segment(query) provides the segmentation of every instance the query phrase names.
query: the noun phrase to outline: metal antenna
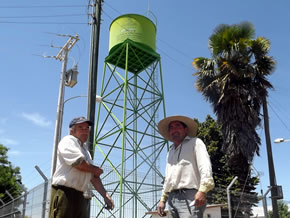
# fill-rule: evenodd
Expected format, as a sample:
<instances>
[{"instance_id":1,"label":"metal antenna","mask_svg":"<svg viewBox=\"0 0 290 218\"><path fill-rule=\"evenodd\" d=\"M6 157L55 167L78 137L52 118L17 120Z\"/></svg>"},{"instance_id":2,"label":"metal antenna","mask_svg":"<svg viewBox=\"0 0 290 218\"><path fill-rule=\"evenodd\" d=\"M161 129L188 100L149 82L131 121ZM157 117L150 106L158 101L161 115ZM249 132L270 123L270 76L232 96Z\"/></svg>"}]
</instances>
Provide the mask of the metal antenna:
<instances>
[{"instance_id":1,"label":"metal antenna","mask_svg":"<svg viewBox=\"0 0 290 218\"><path fill-rule=\"evenodd\" d=\"M147 3L147 15L145 16L149 17L150 7L150 0L148 0Z\"/></svg>"}]
</instances>

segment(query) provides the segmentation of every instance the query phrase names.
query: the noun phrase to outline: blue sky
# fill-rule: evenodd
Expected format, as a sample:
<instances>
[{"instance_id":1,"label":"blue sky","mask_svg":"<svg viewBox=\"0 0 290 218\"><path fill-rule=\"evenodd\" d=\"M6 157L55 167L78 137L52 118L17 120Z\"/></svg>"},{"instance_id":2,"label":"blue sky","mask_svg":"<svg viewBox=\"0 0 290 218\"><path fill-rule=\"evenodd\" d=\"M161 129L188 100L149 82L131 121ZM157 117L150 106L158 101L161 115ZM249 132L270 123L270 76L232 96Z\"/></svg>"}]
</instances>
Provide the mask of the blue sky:
<instances>
[{"instance_id":1,"label":"blue sky","mask_svg":"<svg viewBox=\"0 0 290 218\"><path fill-rule=\"evenodd\" d=\"M88 85L88 71L91 27L88 23L88 0L70 1L66 0L50 1L26 0L25 4L19 1L2 0L0 4L0 25L1 29L0 44L1 75L0 86L0 143L10 148L9 159L15 166L20 166L24 184L30 189L43 181L33 166L38 165L48 178L50 173L52 151L61 66L61 62L53 58L47 58L43 56L55 56L68 39L57 34L79 35L80 39L70 52L69 56L68 69L77 63L79 72L78 83L74 88L65 88L65 99L75 96L87 95ZM138 5L136 0L105 0L103 7L99 56L99 79L102 74L105 58L108 54L109 42L109 27L114 18L124 14L131 13L146 15L148 8L155 16L157 20L152 16L150 18L157 23L157 37L156 41L157 51L161 56L162 71L163 75L166 109L167 115L181 114L197 118L202 122L209 113L214 117L211 107L195 89L194 84L196 78L192 75L195 71L191 65L193 58L201 56L210 57L208 46L208 39L217 25L222 24L235 24L245 21L253 23L256 29L256 36L264 36L271 41L270 55L277 61L277 67L274 73L268 78L275 88L269 92L268 105L270 120L271 142L276 138L290 138L289 91L290 74L288 69L290 44L289 12L290 2L286 1L258 0L219 0L185 0L181 3L173 0L138 0ZM289 162L290 142L278 144L272 144L277 184L282 185L285 200L290 200L289 174L287 168ZM66 103L64 108L63 135L67 134L68 130L67 126L72 117L87 114L87 98L76 98ZM263 123L258 132L262 140L260 157L255 157L254 166L261 175L261 187L266 191L269 184L267 157L264 135ZM99 91L100 82L96 87Z\"/></svg>"}]
</instances>

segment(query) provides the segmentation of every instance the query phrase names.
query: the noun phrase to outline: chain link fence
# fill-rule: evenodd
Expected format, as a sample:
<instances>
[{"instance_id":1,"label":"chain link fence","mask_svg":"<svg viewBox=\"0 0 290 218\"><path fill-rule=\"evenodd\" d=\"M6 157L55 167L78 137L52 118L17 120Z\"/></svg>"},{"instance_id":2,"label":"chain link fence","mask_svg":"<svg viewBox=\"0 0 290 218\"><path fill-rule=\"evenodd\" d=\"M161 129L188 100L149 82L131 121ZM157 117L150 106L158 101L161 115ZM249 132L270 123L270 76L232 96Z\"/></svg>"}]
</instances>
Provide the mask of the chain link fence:
<instances>
[{"instance_id":1,"label":"chain link fence","mask_svg":"<svg viewBox=\"0 0 290 218\"><path fill-rule=\"evenodd\" d=\"M104 202L101 196L96 191L92 190L92 198L90 204L90 218L109 218L107 217L116 218L120 217L121 212L123 217L132 218L137 218L150 217L151 215L146 213L149 211L156 211L158 200L152 200L157 198L151 194L159 196L161 195L162 185L160 180L159 186L152 186L149 182L153 180L148 176L147 180L142 182L149 185L145 186L143 183L142 190L138 190L138 194L135 195L125 187L121 197L119 190L113 190L112 187L116 187L112 183L116 178L107 177L102 179L103 182L107 190L112 196L115 203L115 209L112 211L108 211L104 209ZM50 194L50 186L51 188L50 180L35 187L21 196L12 200L11 201L0 206L0 218L48 218ZM231 193L232 197L232 205L239 205L235 201L239 200L244 201L248 201L256 196L244 193L238 193ZM209 199L215 194L225 193L220 197L224 198L224 202L226 203L226 189L222 189L217 186L208 196ZM225 205L221 210L221 217L228 217L228 209ZM232 218L241 217L246 217L235 214L236 206L232 207ZM157 190L152 192L152 187ZM120 208L120 199L122 203Z\"/></svg>"}]
</instances>

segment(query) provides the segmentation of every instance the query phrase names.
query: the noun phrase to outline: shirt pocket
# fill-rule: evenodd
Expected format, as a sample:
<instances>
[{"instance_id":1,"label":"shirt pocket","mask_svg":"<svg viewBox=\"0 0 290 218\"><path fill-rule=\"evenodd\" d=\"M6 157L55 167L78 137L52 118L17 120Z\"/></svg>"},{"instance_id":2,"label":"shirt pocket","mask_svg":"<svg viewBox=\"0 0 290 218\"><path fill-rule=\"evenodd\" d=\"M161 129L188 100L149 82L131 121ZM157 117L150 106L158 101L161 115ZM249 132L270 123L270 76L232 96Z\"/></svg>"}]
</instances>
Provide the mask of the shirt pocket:
<instances>
[{"instance_id":1,"label":"shirt pocket","mask_svg":"<svg viewBox=\"0 0 290 218\"><path fill-rule=\"evenodd\" d=\"M193 170L192 169L192 165L190 161L186 160L184 160L184 159L180 161L178 165L179 165L179 170L178 168L179 173L179 177L181 185L182 184L186 184L190 183L191 177L192 179L192 174Z\"/></svg>"},{"instance_id":2,"label":"shirt pocket","mask_svg":"<svg viewBox=\"0 0 290 218\"><path fill-rule=\"evenodd\" d=\"M185 159L183 159L179 161L178 165L182 166L180 167L184 167L192 164L191 163L191 162Z\"/></svg>"}]
</instances>

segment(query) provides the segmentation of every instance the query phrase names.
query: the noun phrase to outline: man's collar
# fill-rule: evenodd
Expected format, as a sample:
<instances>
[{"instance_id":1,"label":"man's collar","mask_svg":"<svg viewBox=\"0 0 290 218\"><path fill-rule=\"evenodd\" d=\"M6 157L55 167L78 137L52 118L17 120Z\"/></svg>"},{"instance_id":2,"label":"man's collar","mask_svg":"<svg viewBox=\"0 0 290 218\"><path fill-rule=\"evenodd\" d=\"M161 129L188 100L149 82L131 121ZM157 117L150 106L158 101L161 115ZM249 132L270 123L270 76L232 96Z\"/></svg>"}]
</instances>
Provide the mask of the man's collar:
<instances>
[{"instance_id":1,"label":"man's collar","mask_svg":"<svg viewBox=\"0 0 290 218\"><path fill-rule=\"evenodd\" d=\"M186 136L184 139L184 141L187 141L191 139L193 137L189 136Z\"/></svg>"},{"instance_id":2,"label":"man's collar","mask_svg":"<svg viewBox=\"0 0 290 218\"><path fill-rule=\"evenodd\" d=\"M80 139L73 135L72 136L77 139L78 143L82 146L86 143L82 143Z\"/></svg>"},{"instance_id":3,"label":"man's collar","mask_svg":"<svg viewBox=\"0 0 290 218\"><path fill-rule=\"evenodd\" d=\"M189 136L185 136L185 137L181 144L184 142L188 141L192 138L194 137ZM170 147L171 149L174 145L174 143L170 145Z\"/></svg>"}]
</instances>

